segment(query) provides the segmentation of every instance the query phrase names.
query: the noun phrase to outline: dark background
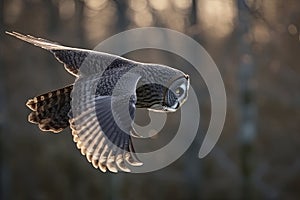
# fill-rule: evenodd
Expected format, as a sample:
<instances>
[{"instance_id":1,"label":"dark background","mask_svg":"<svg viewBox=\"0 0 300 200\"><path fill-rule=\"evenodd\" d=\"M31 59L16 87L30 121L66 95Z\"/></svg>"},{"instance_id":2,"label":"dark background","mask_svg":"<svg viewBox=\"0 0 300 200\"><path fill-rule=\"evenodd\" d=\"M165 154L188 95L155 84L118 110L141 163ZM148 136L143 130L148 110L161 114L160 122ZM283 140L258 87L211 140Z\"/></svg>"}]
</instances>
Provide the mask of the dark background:
<instances>
[{"instance_id":1,"label":"dark background","mask_svg":"<svg viewBox=\"0 0 300 200\"><path fill-rule=\"evenodd\" d=\"M0 0L0 95L1 199L189 199L300 199L300 194L300 100L300 0L247 0L91 0ZM220 139L211 153L203 159L198 159L197 154L210 118L210 106L209 95L203 82L192 80L192 84L199 84L201 119L198 139L181 158L166 168L155 172L143 174L119 174L103 173L93 168L79 152L73 142L69 129L59 134L55 134L39 131L38 127L27 122L28 110L25 106L27 99L73 82L74 78L65 71L62 65L55 60L50 53L17 40L4 34L4 30L15 31L41 37L67 45L91 49L100 42L112 35L128 29L147 26L167 27L184 33L198 41L210 54L219 68L226 87L228 106L226 122ZM162 51L144 50L131 53L127 57L142 61L164 63L175 67L179 66L187 73L192 73L190 66L175 56Z\"/></svg>"}]
</instances>

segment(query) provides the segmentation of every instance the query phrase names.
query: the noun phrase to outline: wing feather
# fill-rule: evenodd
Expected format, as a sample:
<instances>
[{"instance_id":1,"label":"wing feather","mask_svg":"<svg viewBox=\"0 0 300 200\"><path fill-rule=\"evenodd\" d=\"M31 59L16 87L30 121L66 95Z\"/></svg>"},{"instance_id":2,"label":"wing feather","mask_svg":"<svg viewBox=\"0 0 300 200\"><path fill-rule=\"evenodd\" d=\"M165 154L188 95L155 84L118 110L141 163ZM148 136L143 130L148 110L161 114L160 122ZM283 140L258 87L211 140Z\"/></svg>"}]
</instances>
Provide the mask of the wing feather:
<instances>
[{"instance_id":1,"label":"wing feather","mask_svg":"<svg viewBox=\"0 0 300 200\"><path fill-rule=\"evenodd\" d=\"M127 103L124 103L124 96L98 96L94 90L97 84L101 80L91 77L83 77L85 78L80 78L75 81L74 88L72 95L72 117L70 120L70 126L72 130L73 139L76 143L81 152L94 167L99 169L104 172L108 170L115 173L119 171L130 172L129 166L140 166L142 164L135 155L132 143L132 139L130 135L132 131L132 126L135 110L135 87L131 85L133 93ZM86 81L82 79L87 79Z\"/></svg>"}]
</instances>

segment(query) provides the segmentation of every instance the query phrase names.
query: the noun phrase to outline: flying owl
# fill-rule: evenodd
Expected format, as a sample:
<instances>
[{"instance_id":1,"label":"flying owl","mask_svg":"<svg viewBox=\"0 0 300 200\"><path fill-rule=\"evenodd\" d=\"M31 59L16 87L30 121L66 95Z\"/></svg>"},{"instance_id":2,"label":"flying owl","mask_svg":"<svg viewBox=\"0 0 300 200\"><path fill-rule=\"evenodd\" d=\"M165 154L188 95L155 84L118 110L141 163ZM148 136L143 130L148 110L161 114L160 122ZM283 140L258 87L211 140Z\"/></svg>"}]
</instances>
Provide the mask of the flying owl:
<instances>
[{"instance_id":1,"label":"flying owl","mask_svg":"<svg viewBox=\"0 0 300 200\"><path fill-rule=\"evenodd\" d=\"M161 112L175 112L186 100L189 87L189 76L180 71L164 65L143 63L130 60L122 57L101 52L63 46L57 43L27 35L28 36L15 32L5 32L8 34L22 40L47 50L54 54L55 58L62 63L67 71L76 77L74 84L40 95L29 100L26 104L28 108L32 110L28 117L29 122L37 124L42 131L50 131L57 133L70 126L74 141L81 152L94 167L99 169L104 172L108 170L112 172L130 172L129 166L141 166L142 162L136 156L132 141L132 137L137 137L141 136L133 129L133 124L136 108L145 108L152 111Z\"/></svg>"}]
</instances>

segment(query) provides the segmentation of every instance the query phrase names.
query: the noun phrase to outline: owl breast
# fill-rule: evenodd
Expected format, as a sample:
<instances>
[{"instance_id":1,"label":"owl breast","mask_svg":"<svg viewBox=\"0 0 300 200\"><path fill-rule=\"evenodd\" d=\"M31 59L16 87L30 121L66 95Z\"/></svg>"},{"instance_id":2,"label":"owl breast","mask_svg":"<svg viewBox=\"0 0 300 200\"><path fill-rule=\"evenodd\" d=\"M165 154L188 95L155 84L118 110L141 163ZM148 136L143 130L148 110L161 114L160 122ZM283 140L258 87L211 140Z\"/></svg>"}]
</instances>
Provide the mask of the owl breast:
<instances>
[{"instance_id":1,"label":"owl breast","mask_svg":"<svg viewBox=\"0 0 300 200\"><path fill-rule=\"evenodd\" d=\"M136 89L137 100L136 105L137 108L150 108L155 105L161 105L163 104L164 94L167 89L167 88L159 84L153 83L148 83L150 84L145 84L141 86Z\"/></svg>"}]
</instances>

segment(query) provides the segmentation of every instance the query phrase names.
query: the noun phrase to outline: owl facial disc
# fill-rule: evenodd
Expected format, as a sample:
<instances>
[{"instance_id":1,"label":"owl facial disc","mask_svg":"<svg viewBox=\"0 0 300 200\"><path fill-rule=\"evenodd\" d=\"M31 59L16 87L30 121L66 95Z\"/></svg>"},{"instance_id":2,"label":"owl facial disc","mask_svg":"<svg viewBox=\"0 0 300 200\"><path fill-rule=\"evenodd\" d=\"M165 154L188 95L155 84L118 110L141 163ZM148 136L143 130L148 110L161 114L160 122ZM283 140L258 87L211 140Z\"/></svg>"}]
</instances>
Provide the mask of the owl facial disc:
<instances>
[{"instance_id":1,"label":"owl facial disc","mask_svg":"<svg viewBox=\"0 0 300 200\"><path fill-rule=\"evenodd\" d=\"M165 96L165 102L164 100L165 105L163 106L165 111L174 112L186 101L188 95L189 83L189 78L188 74L177 79L171 83Z\"/></svg>"}]
</instances>

